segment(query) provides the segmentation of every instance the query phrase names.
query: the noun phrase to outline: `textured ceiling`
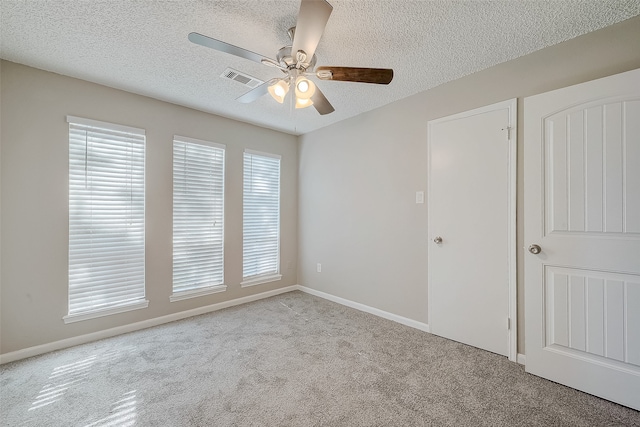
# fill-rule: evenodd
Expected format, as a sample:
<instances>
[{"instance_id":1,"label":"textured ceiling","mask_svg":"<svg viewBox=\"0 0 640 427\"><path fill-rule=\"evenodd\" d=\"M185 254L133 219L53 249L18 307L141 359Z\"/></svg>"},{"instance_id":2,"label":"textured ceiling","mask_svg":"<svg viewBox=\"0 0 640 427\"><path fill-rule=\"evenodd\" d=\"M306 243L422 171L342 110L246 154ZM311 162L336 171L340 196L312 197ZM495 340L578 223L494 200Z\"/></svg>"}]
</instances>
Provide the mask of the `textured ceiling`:
<instances>
[{"instance_id":1,"label":"textured ceiling","mask_svg":"<svg viewBox=\"0 0 640 427\"><path fill-rule=\"evenodd\" d=\"M280 47L290 44L286 29L295 25L300 0L167 1L149 0L68 1L56 0L0 0L0 58L98 83L293 134L302 134L375 108L491 66L604 27L640 14L640 0L519 0L485 1L435 0L431 1L387 0L329 0L334 9L316 53L319 65L394 68L394 80L387 86L357 83L322 81L317 83L337 111L322 117L312 108L296 110L286 103L280 105L267 95L250 104L241 104L234 99L250 89L240 83L218 77L229 66L263 80L282 75L276 69L190 43L187 38L188 32L197 32L273 58Z\"/></svg>"}]
</instances>

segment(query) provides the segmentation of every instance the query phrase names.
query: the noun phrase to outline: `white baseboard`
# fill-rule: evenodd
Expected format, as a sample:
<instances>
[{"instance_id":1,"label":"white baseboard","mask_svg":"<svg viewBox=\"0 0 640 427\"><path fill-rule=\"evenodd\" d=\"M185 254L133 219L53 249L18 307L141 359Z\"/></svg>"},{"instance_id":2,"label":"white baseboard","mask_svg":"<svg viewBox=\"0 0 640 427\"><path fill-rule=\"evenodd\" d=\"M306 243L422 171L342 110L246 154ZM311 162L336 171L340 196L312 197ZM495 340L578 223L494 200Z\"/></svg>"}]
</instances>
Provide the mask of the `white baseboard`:
<instances>
[{"instance_id":1,"label":"white baseboard","mask_svg":"<svg viewBox=\"0 0 640 427\"><path fill-rule=\"evenodd\" d=\"M349 300L323 292L300 285L298 285L297 289L303 292L320 297L339 304L365 312L420 330L426 332L430 332L428 324L420 322L410 319L369 306Z\"/></svg>"},{"instance_id":2,"label":"white baseboard","mask_svg":"<svg viewBox=\"0 0 640 427\"><path fill-rule=\"evenodd\" d=\"M31 347L0 355L0 365L53 351L87 343L106 338L156 326L178 320L215 311L234 306L270 297L300 289L298 285L290 286L252 295L210 305L142 321L105 330L69 338L49 343Z\"/></svg>"},{"instance_id":3,"label":"white baseboard","mask_svg":"<svg viewBox=\"0 0 640 427\"><path fill-rule=\"evenodd\" d=\"M518 353L517 356L517 363L519 364L526 365L526 356L523 354Z\"/></svg>"}]
</instances>

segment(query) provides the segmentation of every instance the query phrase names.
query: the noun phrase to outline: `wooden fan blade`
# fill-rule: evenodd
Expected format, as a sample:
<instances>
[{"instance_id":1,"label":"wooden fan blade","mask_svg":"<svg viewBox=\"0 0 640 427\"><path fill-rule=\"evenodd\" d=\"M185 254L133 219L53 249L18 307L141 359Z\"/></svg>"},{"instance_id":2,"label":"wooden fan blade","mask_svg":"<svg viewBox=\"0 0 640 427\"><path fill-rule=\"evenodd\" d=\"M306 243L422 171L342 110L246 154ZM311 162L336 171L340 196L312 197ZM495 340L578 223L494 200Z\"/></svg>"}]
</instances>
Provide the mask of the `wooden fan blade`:
<instances>
[{"instance_id":1,"label":"wooden fan blade","mask_svg":"<svg viewBox=\"0 0 640 427\"><path fill-rule=\"evenodd\" d=\"M380 84L389 84L393 78L393 69L370 68L338 67L323 66L315 68L317 77L323 80L332 80L356 82Z\"/></svg>"},{"instance_id":2,"label":"wooden fan blade","mask_svg":"<svg viewBox=\"0 0 640 427\"><path fill-rule=\"evenodd\" d=\"M274 78L260 85L240 96L236 100L242 103L248 103L252 102L256 100L267 93L268 93L268 87L278 81L278 79Z\"/></svg>"},{"instance_id":3,"label":"wooden fan blade","mask_svg":"<svg viewBox=\"0 0 640 427\"><path fill-rule=\"evenodd\" d=\"M300 50L305 52L307 56L307 61L311 61L332 11L333 7L325 0L302 0L295 30L292 48L292 54L295 59L296 52Z\"/></svg>"},{"instance_id":4,"label":"wooden fan blade","mask_svg":"<svg viewBox=\"0 0 640 427\"><path fill-rule=\"evenodd\" d=\"M331 113L336 110L334 108L327 99L317 86L314 94L311 98L313 105L320 115L325 115Z\"/></svg>"},{"instance_id":5,"label":"wooden fan blade","mask_svg":"<svg viewBox=\"0 0 640 427\"><path fill-rule=\"evenodd\" d=\"M207 36L193 32L188 35L188 39L192 42L196 44L247 59L260 63L263 63L263 59L268 62L277 64L277 61L256 53L250 51Z\"/></svg>"}]
</instances>

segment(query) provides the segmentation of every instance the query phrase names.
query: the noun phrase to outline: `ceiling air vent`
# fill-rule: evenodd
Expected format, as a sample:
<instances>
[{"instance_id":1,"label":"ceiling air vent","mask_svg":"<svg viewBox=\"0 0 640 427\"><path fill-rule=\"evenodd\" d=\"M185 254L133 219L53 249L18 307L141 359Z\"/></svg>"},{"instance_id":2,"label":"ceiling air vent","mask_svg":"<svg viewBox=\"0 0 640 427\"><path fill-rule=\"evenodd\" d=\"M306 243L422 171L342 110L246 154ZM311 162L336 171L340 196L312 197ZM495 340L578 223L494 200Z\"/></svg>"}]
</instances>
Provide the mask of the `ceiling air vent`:
<instances>
[{"instance_id":1,"label":"ceiling air vent","mask_svg":"<svg viewBox=\"0 0 640 427\"><path fill-rule=\"evenodd\" d=\"M250 88L254 88L256 87L264 82L256 78L231 68L227 68L221 75L221 77L227 78L241 83Z\"/></svg>"}]
</instances>

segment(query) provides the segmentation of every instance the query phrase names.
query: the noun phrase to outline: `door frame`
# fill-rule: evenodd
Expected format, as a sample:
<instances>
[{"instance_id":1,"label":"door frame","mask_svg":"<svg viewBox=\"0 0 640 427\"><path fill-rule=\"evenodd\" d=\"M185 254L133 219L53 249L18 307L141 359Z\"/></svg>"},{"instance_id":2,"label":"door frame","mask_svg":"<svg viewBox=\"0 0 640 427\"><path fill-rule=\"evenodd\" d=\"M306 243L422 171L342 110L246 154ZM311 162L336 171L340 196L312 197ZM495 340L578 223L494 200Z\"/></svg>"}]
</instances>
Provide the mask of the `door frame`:
<instances>
[{"instance_id":1,"label":"door frame","mask_svg":"<svg viewBox=\"0 0 640 427\"><path fill-rule=\"evenodd\" d=\"M452 115L428 121L427 127L427 227L429 240L435 237L431 235L432 225L432 209L430 201L431 193L431 167L430 163L431 153L432 129L434 125L445 122L499 110L508 109L509 113L509 126L504 130L508 139L508 174L507 178L508 190L507 198L508 218L507 228L508 262L508 311L506 320L508 324L508 360L517 362L517 277L516 238L516 213L517 177L517 98L508 100ZM427 245L428 291L427 315L429 324L431 324L432 304L432 280L431 271L428 267L430 245Z\"/></svg>"}]
</instances>

